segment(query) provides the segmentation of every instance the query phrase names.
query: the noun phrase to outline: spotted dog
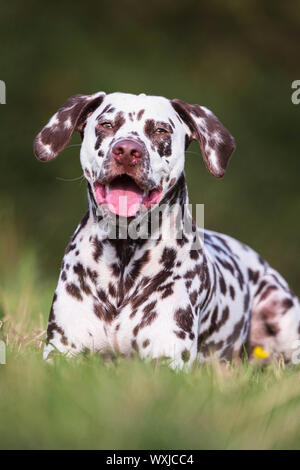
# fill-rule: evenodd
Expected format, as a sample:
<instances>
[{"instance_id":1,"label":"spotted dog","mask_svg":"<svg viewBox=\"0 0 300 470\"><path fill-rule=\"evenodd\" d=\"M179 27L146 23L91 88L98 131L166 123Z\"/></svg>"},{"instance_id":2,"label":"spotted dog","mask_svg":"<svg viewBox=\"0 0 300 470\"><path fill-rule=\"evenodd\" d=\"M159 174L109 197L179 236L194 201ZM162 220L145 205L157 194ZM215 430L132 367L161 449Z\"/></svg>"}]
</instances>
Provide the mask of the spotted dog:
<instances>
[{"instance_id":1,"label":"spotted dog","mask_svg":"<svg viewBox=\"0 0 300 470\"><path fill-rule=\"evenodd\" d=\"M249 247L226 235L195 228L190 213L186 216L194 230L184 230L181 237L162 237L163 230L174 216L174 207L182 207L189 203L184 172L185 150L193 139L199 142L205 163L210 173L219 178L223 176L235 146L233 138L213 113L203 106L189 104L178 99L169 100L163 97L100 92L92 95L77 95L68 99L36 137L34 146L36 158L45 163L56 158L69 142L75 129L82 135L80 158L88 189L89 209L77 228L65 252L58 283L54 296L47 329L47 343L43 354L46 359L54 349L70 356L86 349L104 354L118 353L128 355L137 352L143 358L168 357L173 368L188 366L196 360L205 361L213 354L220 359L232 360L246 350L251 357L254 347L259 345L274 355L282 355L287 361L291 358L294 342L300 338L300 303L283 278ZM155 230L157 236L143 237L120 236L119 231L114 238L107 232L108 220L115 220L115 226L121 228L121 221L139 219L142 214L152 214L161 207L165 207ZM195 248L195 240L204 238L204 242Z\"/></svg>"}]
</instances>

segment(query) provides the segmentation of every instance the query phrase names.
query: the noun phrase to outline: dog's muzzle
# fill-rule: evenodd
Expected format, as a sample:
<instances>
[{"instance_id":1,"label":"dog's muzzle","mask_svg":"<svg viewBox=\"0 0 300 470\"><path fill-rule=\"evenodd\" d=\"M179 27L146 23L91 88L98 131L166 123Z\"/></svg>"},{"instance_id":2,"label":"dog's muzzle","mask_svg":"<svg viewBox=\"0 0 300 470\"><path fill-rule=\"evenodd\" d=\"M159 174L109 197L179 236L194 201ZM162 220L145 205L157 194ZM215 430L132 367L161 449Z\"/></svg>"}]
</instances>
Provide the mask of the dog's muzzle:
<instances>
[{"instance_id":1,"label":"dog's muzzle","mask_svg":"<svg viewBox=\"0 0 300 470\"><path fill-rule=\"evenodd\" d=\"M147 157L146 150L142 144L135 140L131 139L122 139L115 143L110 151L109 167L106 171L106 175L100 178L94 185L94 193L97 204L101 206L105 205L114 214L125 217L135 217L139 215L141 211L149 209L153 204L157 204L161 198L162 190L158 187L154 187L154 183L146 177L144 167L145 160Z\"/></svg>"}]
</instances>

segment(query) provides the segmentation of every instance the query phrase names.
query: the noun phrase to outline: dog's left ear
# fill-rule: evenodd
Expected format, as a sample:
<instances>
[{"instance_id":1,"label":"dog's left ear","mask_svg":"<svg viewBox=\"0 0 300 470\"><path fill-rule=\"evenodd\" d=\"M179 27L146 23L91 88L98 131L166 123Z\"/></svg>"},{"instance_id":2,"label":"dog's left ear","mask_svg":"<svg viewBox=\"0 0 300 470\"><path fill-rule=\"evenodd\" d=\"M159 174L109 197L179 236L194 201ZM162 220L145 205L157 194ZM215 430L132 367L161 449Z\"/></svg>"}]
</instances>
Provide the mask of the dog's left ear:
<instances>
[{"instance_id":1,"label":"dog's left ear","mask_svg":"<svg viewBox=\"0 0 300 470\"><path fill-rule=\"evenodd\" d=\"M58 156L60 152L64 149L69 142L75 130L78 130L83 136L83 130L88 117L102 102L105 96L105 92L99 92L91 95L80 95L80 94L70 97L64 104L52 117L48 123L36 137L34 143L34 152L38 160L45 162L51 161Z\"/></svg>"},{"instance_id":2,"label":"dog's left ear","mask_svg":"<svg viewBox=\"0 0 300 470\"><path fill-rule=\"evenodd\" d=\"M194 104L189 104L178 99L174 99L170 102L181 118L187 125L190 131L188 138L188 143L193 140L197 140L200 144L203 157L206 165L208 169L215 177L219 178L224 175L231 155L235 148L234 138L211 111L202 106Z\"/></svg>"}]
</instances>

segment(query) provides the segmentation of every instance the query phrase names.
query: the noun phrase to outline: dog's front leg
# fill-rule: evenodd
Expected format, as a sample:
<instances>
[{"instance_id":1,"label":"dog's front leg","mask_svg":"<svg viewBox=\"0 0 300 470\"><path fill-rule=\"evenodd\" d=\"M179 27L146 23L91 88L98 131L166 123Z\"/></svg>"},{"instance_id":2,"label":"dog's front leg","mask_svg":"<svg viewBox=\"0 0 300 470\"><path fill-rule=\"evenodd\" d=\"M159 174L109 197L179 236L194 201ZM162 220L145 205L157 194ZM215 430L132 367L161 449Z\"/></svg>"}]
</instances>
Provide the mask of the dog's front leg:
<instances>
[{"instance_id":1,"label":"dog's front leg","mask_svg":"<svg viewBox=\"0 0 300 470\"><path fill-rule=\"evenodd\" d=\"M103 321L99 320L97 313L95 297L92 291L92 286L86 279L84 284L76 284L70 280L65 279L64 271L62 271L54 297L48 322L46 343L43 355L44 359L48 359L50 352L57 350L64 355L71 356L84 350L106 352L108 345L107 337Z\"/></svg>"}]
</instances>

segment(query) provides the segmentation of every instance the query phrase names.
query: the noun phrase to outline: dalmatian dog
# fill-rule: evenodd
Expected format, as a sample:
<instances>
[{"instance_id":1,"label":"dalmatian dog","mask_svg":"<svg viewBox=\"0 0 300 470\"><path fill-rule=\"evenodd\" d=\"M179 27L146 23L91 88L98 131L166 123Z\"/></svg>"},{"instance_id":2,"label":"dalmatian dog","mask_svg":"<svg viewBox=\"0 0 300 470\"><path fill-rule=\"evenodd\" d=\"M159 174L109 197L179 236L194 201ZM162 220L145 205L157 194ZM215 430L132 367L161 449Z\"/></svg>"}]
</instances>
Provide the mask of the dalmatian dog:
<instances>
[{"instance_id":1,"label":"dalmatian dog","mask_svg":"<svg viewBox=\"0 0 300 470\"><path fill-rule=\"evenodd\" d=\"M229 236L195 227L189 210L178 217L178 209L189 205L184 171L185 151L192 139L199 142L206 167L217 179L223 176L235 146L233 138L213 113L203 106L189 104L180 100L154 96L99 92L91 95L77 95L68 99L36 137L34 147L36 158L45 163L56 158L68 144L75 130L79 131L82 139L80 157L84 175L87 181L89 209L82 219L66 249L49 317L44 359L54 350L71 356L85 350L107 354L129 355L137 353L144 359L168 358L173 368L189 367L195 360L205 361L213 356L221 360L233 360L246 351L251 359L255 347L260 346L274 357L279 355L291 361L294 345L300 337L300 303L284 279L252 249ZM167 231L167 224L176 219L183 230ZM139 236L137 224L147 216L148 222L143 224L145 236ZM151 232L148 221L159 211ZM136 230L132 236L128 227L136 222Z\"/></svg>"}]
</instances>

